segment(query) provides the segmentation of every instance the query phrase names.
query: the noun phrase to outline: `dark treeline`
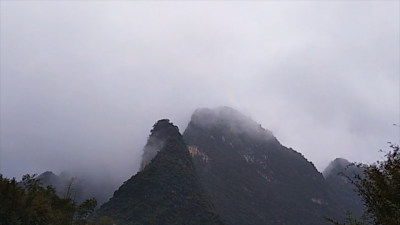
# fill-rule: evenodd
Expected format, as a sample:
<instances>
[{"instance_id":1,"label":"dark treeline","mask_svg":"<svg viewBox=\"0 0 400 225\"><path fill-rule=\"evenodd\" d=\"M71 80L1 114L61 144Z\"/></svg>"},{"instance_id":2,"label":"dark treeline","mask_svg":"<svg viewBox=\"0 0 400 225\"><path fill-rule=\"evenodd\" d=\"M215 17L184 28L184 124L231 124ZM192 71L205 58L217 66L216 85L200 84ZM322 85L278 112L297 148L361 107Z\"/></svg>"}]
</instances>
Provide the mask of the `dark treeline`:
<instances>
[{"instance_id":1,"label":"dark treeline","mask_svg":"<svg viewBox=\"0 0 400 225\"><path fill-rule=\"evenodd\" d=\"M105 217L101 218L96 221L91 221L89 219L94 212L98 202L93 198L85 200L80 204L74 202L67 192L64 197L60 197L56 194L56 190L52 186L42 187L39 179L34 175L24 175L21 183L17 182L15 178L11 179L5 178L0 173L0 225L107 225L116 224L109 218Z\"/></svg>"}]
</instances>

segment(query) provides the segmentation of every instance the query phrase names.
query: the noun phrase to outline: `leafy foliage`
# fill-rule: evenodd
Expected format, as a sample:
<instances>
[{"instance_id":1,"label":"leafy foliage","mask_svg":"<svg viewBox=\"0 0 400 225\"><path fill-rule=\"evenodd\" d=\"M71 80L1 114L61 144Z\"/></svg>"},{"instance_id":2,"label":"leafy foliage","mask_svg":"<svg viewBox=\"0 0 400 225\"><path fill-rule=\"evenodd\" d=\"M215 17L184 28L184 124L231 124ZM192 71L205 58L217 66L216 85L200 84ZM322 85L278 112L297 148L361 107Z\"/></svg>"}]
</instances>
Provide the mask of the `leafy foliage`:
<instances>
[{"instance_id":1,"label":"leafy foliage","mask_svg":"<svg viewBox=\"0 0 400 225\"><path fill-rule=\"evenodd\" d=\"M335 225L366 225L370 224L367 222L369 221L368 217L365 213L361 215L359 219L355 218L351 211L347 211L346 213L346 217L344 218L343 223L341 223L330 218L326 218L327 220L328 221Z\"/></svg>"},{"instance_id":2,"label":"leafy foliage","mask_svg":"<svg viewBox=\"0 0 400 225\"><path fill-rule=\"evenodd\" d=\"M70 198L61 198L57 196L55 189L50 186L45 188L40 185L40 180L36 178L36 175L30 175L28 174L23 176L22 182L20 184L14 179L3 178L0 174L0 225L84 225L89 224L88 218L94 210L97 204L96 199L89 199L78 205Z\"/></svg>"},{"instance_id":3,"label":"leafy foliage","mask_svg":"<svg viewBox=\"0 0 400 225\"><path fill-rule=\"evenodd\" d=\"M116 224L112 218L105 216L102 217L92 224L95 225L114 225Z\"/></svg>"},{"instance_id":4,"label":"leafy foliage","mask_svg":"<svg viewBox=\"0 0 400 225\"><path fill-rule=\"evenodd\" d=\"M366 211L375 225L396 225L400 224L400 157L399 146L391 144L390 146L392 150L387 153L385 161L379 161L371 165L364 166L365 168L365 178L357 176L355 184L359 194L363 200L366 207Z\"/></svg>"}]
</instances>

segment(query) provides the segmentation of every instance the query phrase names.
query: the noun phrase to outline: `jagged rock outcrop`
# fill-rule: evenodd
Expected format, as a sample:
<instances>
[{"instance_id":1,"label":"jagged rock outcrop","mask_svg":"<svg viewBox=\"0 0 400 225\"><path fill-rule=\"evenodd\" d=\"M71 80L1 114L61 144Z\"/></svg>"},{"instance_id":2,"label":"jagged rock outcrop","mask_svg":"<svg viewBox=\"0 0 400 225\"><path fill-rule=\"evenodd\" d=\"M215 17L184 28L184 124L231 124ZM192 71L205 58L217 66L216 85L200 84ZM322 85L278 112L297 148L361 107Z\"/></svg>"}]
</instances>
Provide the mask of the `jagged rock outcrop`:
<instances>
[{"instance_id":1,"label":"jagged rock outcrop","mask_svg":"<svg viewBox=\"0 0 400 225\"><path fill-rule=\"evenodd\" d=\"M145 151L154 151L147 156L154 156L154 158L146 158L143 164L142 170L128 180L114 193L113 197L98 210L97 216L108 216L113 218L120 225L131 224L162 225L183 224L194 225L221 225L223 224L216 212L213 205L205 193L198 177L187 147L183 140L178 128L169 122L169 120L160 120L155 124L144 150Z\"/></svg>"}]
</instances>

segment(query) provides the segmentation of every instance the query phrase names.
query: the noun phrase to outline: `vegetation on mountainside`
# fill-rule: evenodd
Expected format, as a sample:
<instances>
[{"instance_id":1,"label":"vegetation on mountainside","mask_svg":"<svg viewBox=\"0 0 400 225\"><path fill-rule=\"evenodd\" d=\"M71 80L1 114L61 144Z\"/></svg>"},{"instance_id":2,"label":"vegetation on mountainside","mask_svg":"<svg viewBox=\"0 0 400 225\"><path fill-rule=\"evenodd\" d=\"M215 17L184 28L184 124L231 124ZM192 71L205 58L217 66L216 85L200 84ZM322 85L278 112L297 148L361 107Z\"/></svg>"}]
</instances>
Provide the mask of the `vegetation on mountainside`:
<instances>
[{"instance_id":1,"label":"vegetation on mountainside","mask_svg":"<svg viewBox=\"0 0 400 225\"><path fill-rule=\"evenodd\" d=\"M202 183L208 192L220 216L230 224L235 225L249 224L254 225L280 225L284 224L315 225L329 224L322 216L327 215L333 216L341 215L342 211L337 206L334 195L321 174L316 169L312 163L308 161L299 153L280 144L274 136L255 122L245 117L235 110L227 108L213 110L198 111L194 113L190 122L183 135L185 141L193 153L193 161Z\"/></svg>"},{"instance_id":2,"label":"vegetation on mountainside","mask_svg":"<svg viewBox=\"0 0 400 225\"><path fill-rule=\"evenodd\" d=\"M325 179L304 156L290 148L285 147L269 132L252 122L245 123L247 119L237 119L236 113L228 110L229 120L211 117L207 123L199 125L192 120L184 134L184 140L177 127L167 120L160 120L154 126L144 150L144 161L141 171L128 180L115 192L113 197L98 210L94 212L97 203L95 199L89 199L79 204L71 198L70 185L64 195L57 194L52 186L43 187L35 175L25 175L21 183L0 176L0 225L115 225L115 221L120 225L222 225L219 215L231 225L240 225L244 224L259 225L267 224L274 225L290 224L313 225L330 224L323 218L324 214L343 222L329 221L336 225L400 225L400 167L399 146L393 145L385 160L369 165L357 165L363 175L358 175L346 181L345 186L338 182L337 176ZM349 182L355 186L365 206L365 214L359 219L354 218L357 213L344 216L344 210L357 208L358 204L346 204L354 200L352 191L348 186ZM199 119L204 119L203 115L197 115Z\"/></svg>"},{"instance_id":3,"label":"vegetation on mountainside","mask_svg":"<svg viewBox=\"0 0 400 225\"><path fill-rule=\"evenodd\" d=\"M363 218L359 219L356 219L349 215L346 220L342 223L329 219L333 224L338 225L399 225L400 223L400 158L399 145L390 144L391 150L384 156L386 156L385 160L374 163L370 165L359 164L358 167L364 168L364 172L363 176L357 175L353 178L348 178L355 186L357 192L362 199L366 209Z\"/></svg>"},{"instance_id":4,"label":"vegetation on mountainside","mask_svg":"<svg viewBox=\"0 0 400 225\"><path fill-rule=\"evenodd\" d=\"M97 215L111 217L120 224L146 225L150 224L159 225L218 225L222 224L211 203L202 188L196 173L187 148L177 128L171 124L168 120L162 120L157 122L153 129L149 140L154 141L154 137L165 144L158 152L154 159L132 178L128 180L115 192L113 197L98 210Z\"/></svg>"},{"instance_id":5,"label":"vegetation on mountainside","mask_svg":"<svg viewBox=\"0 0 400 225\"><path fill-rule=\"evenodd\" d=\"M24 175L21 183L19 183L14 179L3 178L0 174L0 225L86 225L90 224L96 225L100 223L94 222L89 223L89 217L93 212L98 202L93 198L87 200L80 204L75 203L67 194L64 198L58 197L54 188L49 185L45 188L40 185L40 180L36 178L36 175Z\"/></svg>"}]
</instances>

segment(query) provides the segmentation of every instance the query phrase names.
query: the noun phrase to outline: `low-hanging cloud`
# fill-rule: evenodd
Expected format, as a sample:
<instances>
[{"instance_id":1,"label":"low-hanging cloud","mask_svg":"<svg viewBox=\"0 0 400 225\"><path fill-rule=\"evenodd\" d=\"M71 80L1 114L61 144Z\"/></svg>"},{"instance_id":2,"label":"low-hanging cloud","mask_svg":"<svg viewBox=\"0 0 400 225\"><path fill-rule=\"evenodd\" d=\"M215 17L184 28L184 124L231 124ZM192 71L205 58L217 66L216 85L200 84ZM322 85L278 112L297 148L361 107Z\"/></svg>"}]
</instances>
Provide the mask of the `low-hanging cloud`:
<instances>
[{"instance_id":1,"label":"low-hanging cloud","mask_svg":"<svg viewBox=\"0 0 400 225\"><path fill-rule=\"evenodd\" d=\"M242 114L234 109L226 106L212 109L206 108L202 108L198 109L193 113L191 118L191 122L194 126L208 130L209 129L225 129L230 133L236 135L244 135L250 138L255 141L264 141L269 140L274 138L272 132L268 130L266 130L259 124L247 116Z\"/></svg>"},{"instance_id":2,"label":"low-hanging cloud","mask_svg":"<svg viewBox=\"0 0 400 225\"><path fill-rule=\"evenodd\" d=\"M373 162L380 157L379 148L385 148L387 141L398 142L398 129L391 124L399 122L399 2L203 2L21 2L1 1L1 144L0 172L9 177L52 170L56 173L69 169L79 171L108 173L123 181L139 169L143 146L154 122L162 118L170 118L183 132L194 109L201 107L231 106L248 115L267 129L271 130L281 143L302 153L321 170L335 157L344 157L351 161Z\"/></svg>"}]
</instances>

